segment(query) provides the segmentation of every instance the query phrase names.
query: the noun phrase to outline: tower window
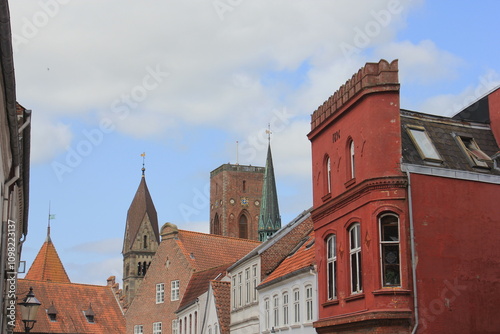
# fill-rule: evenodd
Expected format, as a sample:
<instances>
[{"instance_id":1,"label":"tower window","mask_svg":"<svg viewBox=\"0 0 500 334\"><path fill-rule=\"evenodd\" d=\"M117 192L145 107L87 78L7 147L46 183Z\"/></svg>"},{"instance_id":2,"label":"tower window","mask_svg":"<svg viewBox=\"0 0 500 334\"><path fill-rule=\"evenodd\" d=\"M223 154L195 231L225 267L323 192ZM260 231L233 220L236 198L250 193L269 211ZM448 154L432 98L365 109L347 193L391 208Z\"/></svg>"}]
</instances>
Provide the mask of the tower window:
<instances>
[{"instance_id":1,"label":"tower window","mask_svg":"<svg viewBox=\"0 0 500 334\"><path fill-rule=\"evenodd\" d=\"M350 179L354 179L355 177L355 149L354 142L352 139L349 144L349 149L350 163L349 168L350 166L350 172L349 170L350 175Z\"/></svg>"},{"instance_id":2,"label":"tower window","mask_svg":"<svg viewBox=\"0 0 500 334\"><path fill-rule=\"evenodd\" d=\"M380 247L381 255L382 277L382 283L383 287L389 287L400 286L400 262L399 231L399 220L397 216L393 214L385 214L379 218L380 226Z\"/></svg>"},{"instance_id":3,"label":"tower window","mask_svg":"<svg viewBox=\"0 0 500 334\"><path fill-rule=\"evenodd\" d=\"M326 192L327 194L331 193L331 160L329 156L327 156L325 160L325 168L326 180L325 178L326 186Z\"/></svg>"},{"instance_id":4,"label":"tower window","mask_svg":"<svg viewBox=\"0 0 500 334\"><path fill-rule=\"evenodd\" d=\"M146 249L148 248L147 235L144 235L143 240L143 248Z\"/></svg>"},{"instance_id":5,"label":"tower window","mask_svg":"<svg viewBox=\"0 0 500 334\"><path fill-rule=\"evenodd\" d=\"M360 227L360 223L354 223L349 230L350 244L350 254L351 276L351 291L353 294L362 292L362 277L361 254L361 246Z\"/></svg>"},{"instance_id":6,"label":"tower window","mask_svg":"<svg viewBox=\"0 0 500 334\"><path fill-rule=\"evenodd\" d=\"M336 242L336 235L330 235L327 240L327 268L328 300L336 299L336 283L337 265Z\"/></svg>"},{"instance_id":7,"label":"tower window","mask_svg":"<svg viewBox=\"0 0 500 334\"><path fill-rule=\"evenodd\" d=\"M240 217L239 222L239 238L242 238L247 239L248 237L248 220L246 216L247 215L242 214Z\"/></svg>"},{"instance_id":8,"label":"tower window","mask_svg":"<svg viewBox=\"0 0 500 334\"><path fill-rule=\"evenodd\" d=\"M245 179L242 183L242 191L245 192L246 192L246 181Z\"/></svg>"}]
</instances>

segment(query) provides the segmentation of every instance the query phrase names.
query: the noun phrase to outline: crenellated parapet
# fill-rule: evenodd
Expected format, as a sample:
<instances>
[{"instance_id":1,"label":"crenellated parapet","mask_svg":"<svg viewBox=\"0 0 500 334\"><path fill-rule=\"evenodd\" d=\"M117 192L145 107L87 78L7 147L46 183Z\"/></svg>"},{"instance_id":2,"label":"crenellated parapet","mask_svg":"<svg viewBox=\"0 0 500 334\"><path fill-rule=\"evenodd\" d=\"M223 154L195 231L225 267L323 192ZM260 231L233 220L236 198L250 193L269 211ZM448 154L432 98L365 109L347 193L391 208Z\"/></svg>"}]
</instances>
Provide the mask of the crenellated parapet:
<instances>
[{"instance_id":1,"label":"crenellated parapet","mask_svg":"<svg viewBox=\"0 0 500 334\"><path fill-rule=\"evenodd\" d=\"M365 94L374 92L399 90L398 67L398 60L394 60L390 63L383 59L376 63L368 63L355 74L319 107L311 116L311 131L320 125L325 120L338 111L348 103L352 103L354 98L358 99Z\"/></svg>"}]
</instances>

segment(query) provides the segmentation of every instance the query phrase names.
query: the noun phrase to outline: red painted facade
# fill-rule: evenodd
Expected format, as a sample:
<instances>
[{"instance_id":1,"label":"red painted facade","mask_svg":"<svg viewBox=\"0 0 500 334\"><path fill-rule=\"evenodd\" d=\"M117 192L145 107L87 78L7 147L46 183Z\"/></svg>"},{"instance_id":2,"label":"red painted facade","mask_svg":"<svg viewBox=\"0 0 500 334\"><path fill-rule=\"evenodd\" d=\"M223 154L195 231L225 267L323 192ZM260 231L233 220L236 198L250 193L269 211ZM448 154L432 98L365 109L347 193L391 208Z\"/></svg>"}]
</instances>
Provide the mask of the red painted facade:
<instances>
[{"instance_id":1,"label":"red painted facade","mask_svg":"<svg viewBox=\"0 0 500 334\"><path fill-rule=\"evenodd\" d=\"M398 63L382 61L367 64L312 114L311 131L308 135L312 145L313 210L312 215L315 230L318 279L319 319L314 325L318 333L410 333L415 329L416 333L500 333L500 318L494 315L500 307L500 248L494 246L499 243L500 210L496 204L500 195L500 174L489 160L487 168L472 168L457 178L450 166L457 161L426 162L407 173L406 165L416 166L404 161L403 144L408 125L402 123L399 94ZM477 126L488 135L476 140L487 148L491 157L498 150L500 103L500 89L489 96L490 129L487 123ZM470 123L450 119L450 127L470 129ZM404 117L407 123L427 115L415 113ZM447 137L442 149L454 143L451 133L441 133ZM435 175L427 175L434 167L443 168ZM488 177L480 182L466 179L482 176ZM432 120L441 127L448 119ZM412 225L414 229L414 249L412 249ZM416 278L416 295L414 285L413 274ZM486 140L495 136L498 140Z\"/></svg>"}]
</instances>

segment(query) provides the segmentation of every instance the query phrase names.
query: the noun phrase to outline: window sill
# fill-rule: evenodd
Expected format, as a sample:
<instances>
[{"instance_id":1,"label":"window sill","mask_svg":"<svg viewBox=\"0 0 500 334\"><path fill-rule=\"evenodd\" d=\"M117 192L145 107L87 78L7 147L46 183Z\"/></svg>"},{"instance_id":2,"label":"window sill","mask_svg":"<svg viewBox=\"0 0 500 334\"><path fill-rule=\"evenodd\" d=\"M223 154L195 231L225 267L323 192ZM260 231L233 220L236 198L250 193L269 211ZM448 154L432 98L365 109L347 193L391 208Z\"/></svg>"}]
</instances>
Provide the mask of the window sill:
<instances>
[{"instance_id":1,"label":"window sill","mask_svg":"<svg viewBox=\"0 0 500 334\"><path fill-rule=\"evenodd\" d=\"M354 294L350 296L345 298L345 302L349 302L354 300L363 299L365 296L365 294L361 292L361 293Z\"/></svg>"},{"instance_id":2,"label":"window sill","mask_svg":"<svg viewBox=\"0 0 500 334\"><path fill-rule=\"evenodd\" d=\"M399 288L391 288L387 287L389 288L384 288L371 292L375 295L410 295L412 291L410 290Z\"/></svg>"},{"instance_id":3,"label":"window sill","mask_svg":"<svg viewBox=\"0 0 500 334\"><path fill-rule=\"evenodd\" d=\"M301 326L300 324L294 324L290 326L291 329L298 328L302 327Z\"/></svg>"},{"instance_id":4,"label":"window sill","mask_svg":"<svg viewBox=\"0 0 500 334\"><path fill-rule=\"evenodd\" d=\"M348 181L344 183L344 186L347 188L351 186L356 183L356 178L353 178Z\"/></svg>"},{"instance_id":5,"label":"window sill","mask_svg":"<svg viewBox=\"0 0 500 334\"><path fill-rule=\"evenodd\" d=\"M329 307L327 306L337 305L339 304L339 300L337 299L333 300L330 300L322 304L323 307Z\"/></svg>"}]
</instances>

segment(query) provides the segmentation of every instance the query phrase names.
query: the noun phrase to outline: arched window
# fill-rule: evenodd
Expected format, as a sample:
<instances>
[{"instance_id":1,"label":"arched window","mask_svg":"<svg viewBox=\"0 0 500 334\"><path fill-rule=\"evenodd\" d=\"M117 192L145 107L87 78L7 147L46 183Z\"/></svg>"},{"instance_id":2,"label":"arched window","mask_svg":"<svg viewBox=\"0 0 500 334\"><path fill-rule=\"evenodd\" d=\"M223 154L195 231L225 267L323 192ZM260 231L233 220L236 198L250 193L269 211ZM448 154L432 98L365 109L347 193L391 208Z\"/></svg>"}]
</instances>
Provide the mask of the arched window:
<instances>
[{"instance_id":1,"label":"arched window","mask_svg":"<svg viewBox=\"0 0 500 334\"><path fill-rule=\"evenodd\" d=\"M382 286L385 287L401 286L400 263L399 230L399 219L397 215L391 213L387 213L380 216L379 220L380 230L380 247L381 257L382 279Z\"/></svg>"},{"instance_id":2,"label":"arched window","mask_svg":"<svg viewBox=\"0 0 500 334\"><path fill-rule=\"evenodd\" d=\"M305 286L306 296L306 321L308 322L312 322L313 320L313 290L312 285L307 285Z\"/></svg>"},{"instance_id":3,"label":"arched window","mask_svg":"<svg viewBox=\"0 0 500 334\"><path fill-rule=\"evenodd\" d=\"M142 272L143 277L146 273L147 269L147 263L145 260L143 263Z\"/></svg>"},{"instance_id":4,"label":"arched window","mask_svg":"<svg viewBox=\"0 0 500 334\"><path fill-rule=\"evenodd\" d=\"M239 223L239 238L242 238L247 239L248 237L248 222L247 218L245 214L243 214L240 216Z\"/></svg>"},{"instance_id":5,"label":"arched window","mask_svg":"<svg viewBox=\"0 0 500 334\"><path fill-rule=\"evenodd\" d=\"M279 300L278 295L274 295L273 298L273 327L277 328L278 326L279 328Z\"/></svg>"},{"instance_id":6,"label":"arched window","mask_svg":"<svg viewBox=\"0 0 500 334\"><path fill-rule=\"evenodd\" d=\"M216 213L214 218L213 229L213 233L216 235L221 235L220 221L219 218L218 213Z\"/></svg>"},{"instance_id":7,"label":"arched window","mask_svg":"<svg viewBox=\"0 0 500 334\"><path fill-rule=\"evenodd\" d=\"M349 169L350 175L350 179L354 179L355 177L355 149L354 142L352 139L349 144L349 148L350 164L350 171Z\"/></svg>"},{"instance_id":8,"label":"arched window","mask_svg":"<svg viewBox=\"0 0 500 334\"><path fill-rule=\"evenodd\" d=\"M351 277L351 293L362 293L362 277L361 254L361 241L360 224L356 223L351 226L349 230L350 244L350 255Z\"/></svg>"},{"instance_id":9,"label":"arched window","mask_svg":"<svg viewBox=\"0 0 500 334\"><path fill-rule=\"evenodd\" d=\"M141 262L138 262L137 275L140 276L142 275L142 266Z\"/></svg>"},{"instance_id":10,"label":"arched window","mask_svg":"<svg viewBox=\"0 0 500 334\"><path fill-rule=\"evenodd\" d=\"M325 178L326 186L326 190L327 194L331 193L331 160L329 156L327 156L325 160L325 168L326 180Z\"/></svg>"},{"instance_id":11,"label":"arched window","mask_svg":"<svg viewBox=\"0 0 500 334\"><path fill-rule=\"evenodd\" d=\"M144 235L143 240L143 248L146 249L147 249L148 244L147 241L147 235Z\"/></svg>"},{"instance_id":12,"label":"arched window","mask_svg":"<svg viewBox=\"0 0 500 334\"><path fill-rule=\"evenodd\" d=\"M337 298L336 292L337 290L336 283L337 265L336 242L336 235L330 235L327 240L327 245L326 243L327 249L326 248L327 256L327 278L328 300L332 300Z\"/></svg>"},{"instance_id":13,"label":"arched window","mask_svg":"<svg viewBox=\"0 0 500 334\"><path fill-rule=\"evenodd\" d=\"M286 291L282 293L282 298L283 316L283 325L285 325L285 326L289 324L289 296L287 291Z\"/></svg>"}]
</instances>

